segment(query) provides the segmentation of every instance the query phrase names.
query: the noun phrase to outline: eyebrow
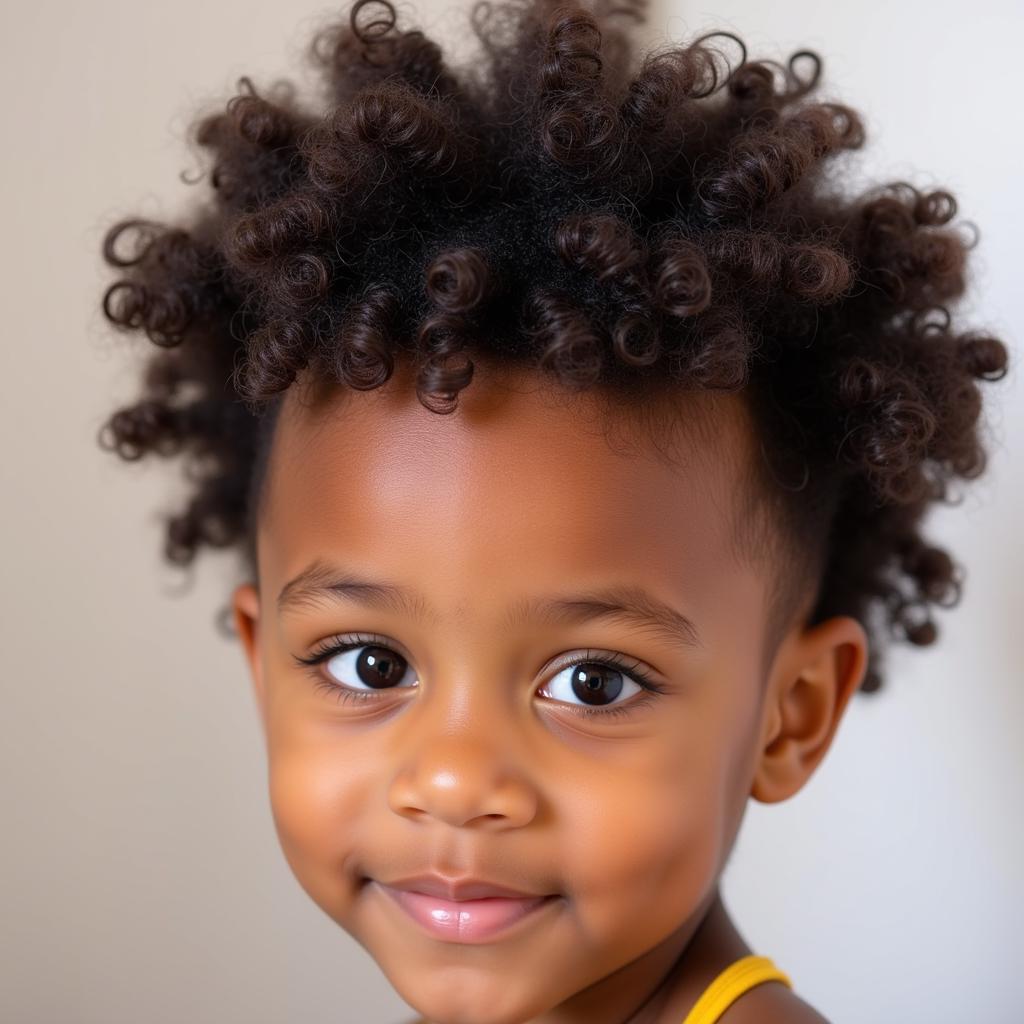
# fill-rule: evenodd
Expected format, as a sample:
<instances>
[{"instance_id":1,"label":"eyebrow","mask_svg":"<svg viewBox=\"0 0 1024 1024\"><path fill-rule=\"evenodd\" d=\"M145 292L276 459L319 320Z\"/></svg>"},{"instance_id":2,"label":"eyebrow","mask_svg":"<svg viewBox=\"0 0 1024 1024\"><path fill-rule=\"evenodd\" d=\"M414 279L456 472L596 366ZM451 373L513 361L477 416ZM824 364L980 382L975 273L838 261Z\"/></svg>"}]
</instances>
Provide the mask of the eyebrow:
<instances>
[{"instance_id":1,"label":"eyebrow","mask_svg":"<svg viewBox=\"0 0 1024 1024\"><path fill-rule=\"evenodd\" d=\"M511 607L504 623L504 628L512 628L530 620L546 624L572 624L601 620L616 621L648 632L651 637L687 651L704 646L693 622L678 610L636 585L622 584L561 596L521 599ZM277 598L278 615L287 615L305 608L319 606L325 601L351 601L400 614L420 621L437 622L438 618L421 593L392 582L368 579L317 559L285 584Z\"/></svg>"}]
</instances>

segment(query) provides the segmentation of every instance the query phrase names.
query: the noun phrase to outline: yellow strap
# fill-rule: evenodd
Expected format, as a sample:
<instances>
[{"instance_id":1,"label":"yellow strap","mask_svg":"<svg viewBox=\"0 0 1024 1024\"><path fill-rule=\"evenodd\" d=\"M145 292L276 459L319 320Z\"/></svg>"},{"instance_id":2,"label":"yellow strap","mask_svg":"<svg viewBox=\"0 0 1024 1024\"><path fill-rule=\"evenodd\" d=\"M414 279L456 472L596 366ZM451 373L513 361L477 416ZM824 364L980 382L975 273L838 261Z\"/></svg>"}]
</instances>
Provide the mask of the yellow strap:
<instances>
[{"instance_id":1,"label":"yellow strap","mask_svg":"<svg viewBox=\"0 0 1024 1024\"><path fill-rule=\"evenodd\" d=\"M766 956L748 955L736 961L723 970L704 991L685 1019L681 1024L714 1024L731 1004L741 995L751 988L766 981L778 980L792 989L791 979Z\"/></svg>"}]
</instances>

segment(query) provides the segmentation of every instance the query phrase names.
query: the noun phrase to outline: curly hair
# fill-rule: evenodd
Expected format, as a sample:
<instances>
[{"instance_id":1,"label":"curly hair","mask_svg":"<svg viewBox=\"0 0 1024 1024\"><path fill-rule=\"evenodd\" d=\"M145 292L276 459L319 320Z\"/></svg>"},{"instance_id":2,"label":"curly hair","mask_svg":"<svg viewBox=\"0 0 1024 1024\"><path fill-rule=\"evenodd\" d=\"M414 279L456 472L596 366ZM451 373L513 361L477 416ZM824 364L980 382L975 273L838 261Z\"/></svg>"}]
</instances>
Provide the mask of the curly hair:
<instances>
[{"instance_id":1,"label":"curly hair","mask_svg":"<svg viewBox=\"0 0 1024 1024\"><path fill-rule=\"evenodd\" d=\"M347 15L314 33L306 58L321 72L317 110L304 109L287 78L260 94L246 75L222 111L195 117L190 130L213 154L211 200L174 225L134 216L106 231L102 257L122 275L104 291L103 312L120 329L143 332L157 347L145 362L141 400L114 412L99 430L99 444L126 459L183 453L191 493L183 510L166 516L165 559L186 566L202 545L239 548L249 574L256 575L255 527L269 445L283 395L300 374L364 391L388 381L399 358L412 361L418 400L434 413L451 413L474 374L473 356L550 375L569 392L593 391L630 408L650 397L699 389L745 391L761 456L749 473L739 550L775 561L769 634L774 638L809 587L811 623L839 613L861 619L871 643L862 692L882 688L882 639L932 645L938 634L930 609L959 602L963 573L947 552L922 536L922 519L955 480L980 476L988 459L979 435L980 381L1005 376L1008 349L984 331L953 331L948 305L965 290L966 241L947 226L956 214L955 197L898 180L850 197L829 182L835 156L862 146L866 134L858 112L837 102L811 102L823 61L810 49L794 53L786 64L747 60L746 46L734 33L714 32L635 57L629 25L645 22L644 0L475 2L469 15L482 57L457 71L445 64L440 46L417 29L399 30L389 0L355 0ZM743 51L734 70L710 42L720 35ZM130 254L114 251L124 233L135 239Z\"/></svg>"}]
</instances>

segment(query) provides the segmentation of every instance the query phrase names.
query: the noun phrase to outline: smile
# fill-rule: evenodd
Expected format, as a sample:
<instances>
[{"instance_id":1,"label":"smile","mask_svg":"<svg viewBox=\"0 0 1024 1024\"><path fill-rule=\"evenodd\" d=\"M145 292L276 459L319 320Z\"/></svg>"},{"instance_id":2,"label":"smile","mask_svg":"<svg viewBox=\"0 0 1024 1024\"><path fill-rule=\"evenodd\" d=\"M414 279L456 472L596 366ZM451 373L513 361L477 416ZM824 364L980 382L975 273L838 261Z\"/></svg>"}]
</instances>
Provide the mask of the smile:
<instances>
[{"instance_id":1,"label":"smile","mask_svg":"<svg viewBox=\"0 0 1024 1024\"><path fill-rule=\"evenodd\" d=\"M433 937L460 943L480 943L503 935L521 922L535 918L542 909L560 899L557 895L523 898L494 897L455 901L414 891L399 890L375 881L377 887L410 918Z\"/></svg>"}]
</instances>

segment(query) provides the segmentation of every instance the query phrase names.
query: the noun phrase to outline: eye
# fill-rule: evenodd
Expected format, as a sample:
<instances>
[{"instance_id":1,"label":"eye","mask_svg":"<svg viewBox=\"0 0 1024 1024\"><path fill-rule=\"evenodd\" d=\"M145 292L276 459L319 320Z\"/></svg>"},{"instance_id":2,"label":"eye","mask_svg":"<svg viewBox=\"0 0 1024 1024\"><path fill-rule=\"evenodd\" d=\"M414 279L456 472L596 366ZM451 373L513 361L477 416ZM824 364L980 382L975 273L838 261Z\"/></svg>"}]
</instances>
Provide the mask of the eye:
<instances>
[{"instance_id":1,"label":"eye","mask_svg":"<svg viewBox=\"0 0 1024 1024\"><path fill-rule=\"evenodd\" d=\"M650 703L654 695L665 692L638 663L619 654L596 654L588 649L585 657L577 657L564 665L539 692L549 692L556 702L566 704L573 713L583 716L609 716L629 714ZM312 668L316 687L334 694L339 703L377 700L381 691L399 688L405 678L414 681L416 677L407 659L391 647L370 636L353 634L349 640L331 639L309 657L294 657L297 663ZM639 691L648 695L640 700L628 700ZM320 665L325 666L329 679L325 677Z\"/></svg>"},{"instance_id":2,"label":"eye","mask_svg":"<svg viewBox=\"0 0 1024 1024\"><path fill-rule=\"evenodd\" d=\"M372 637L356 635L351 642L328 641L327 645L307 658L295 658L300 664L314 668L313 675L318 687L336 693L338 702L375 700L379 691L397 688L404 678L416 679L405 657ZM319 667L322 663L331 680L326 679Z\"/></svg>"},{"instance_id":3,"label":"eye","mask_svg":"<svg viewBox=\"0 0 1024 1024\"><path fill-rule=\"evenodd\" d=\"M595 655L588 649L586 659L577 658L561 669L540 692L548 691L556 700L571 705L573 712L584 716L619 715L628 714L652 702L650 694L664 691L636 662L629 661L620 655ZM635 702L627 699L639 692L649 695ZM583 701L581 705L573 703L575 698Z\"/></svg>"},{"instance_id":4,"label":"eye","mask_svg":"<svg viewBox=\"0 0 1024 1024\"><path fill-rule=\"evenodd\" d=\"M345 647L324 660L330 674L346 685L353 686L357 689L364 686L372 690L389 689L397 687L407 675L415 680L415 675L402 655L382 645L372 643Z\"/></svg>"}]
</instances>

